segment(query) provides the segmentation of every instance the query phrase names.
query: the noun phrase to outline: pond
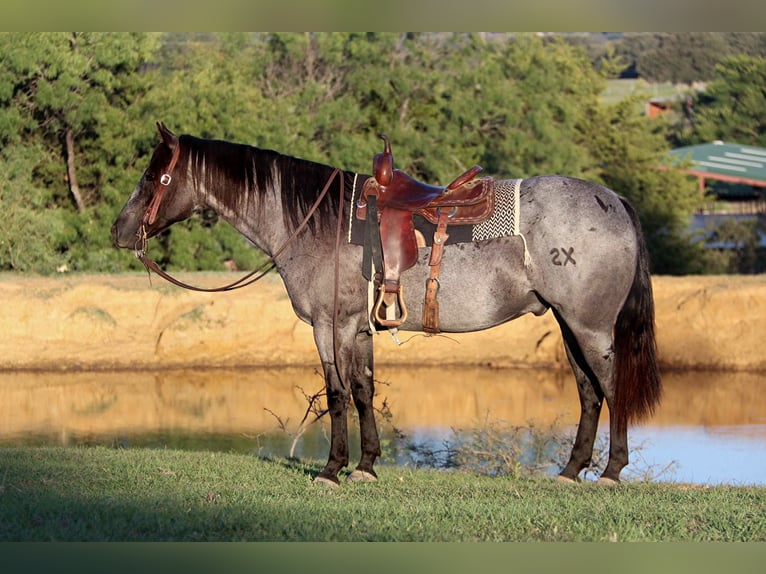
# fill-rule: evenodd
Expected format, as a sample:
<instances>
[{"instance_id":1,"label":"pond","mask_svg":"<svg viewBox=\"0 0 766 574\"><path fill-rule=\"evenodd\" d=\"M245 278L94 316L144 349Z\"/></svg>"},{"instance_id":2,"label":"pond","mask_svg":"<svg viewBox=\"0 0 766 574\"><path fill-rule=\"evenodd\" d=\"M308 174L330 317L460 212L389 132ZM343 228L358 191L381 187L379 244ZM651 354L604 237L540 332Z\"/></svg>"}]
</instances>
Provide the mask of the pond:
<instances>
[{"instance_id":1,"label":"pond","mask_svg":"<svg viewBox=\"0 0 766 574\"><path fill-rule=\"evenodd\" d=\"M285 458L294 446L296 457L325 460L328 448L328 427L324 418L294 441L311 396L324 390L321 376L312 368L233 369L96 372L0 372L0 445L104 445L127 447L211 449ZM664 374L664 399L652 419L630 431L631 467L648 468L655 479L698 484L766 484L766 373L673 372ZM580 408L572 375L565 371L475 368L422 369L380 366L377 373L376 405L389 415L379 417L385 441L386 463L411 464L411 451L400 446L403 441L437 449L446 441L483 425L576 425ZM352 438L352 462L358 453L357 438ZM607 429L608 414L605 408L600 428ZM394 428L405 436L396 443Z\"/></svg>"}]
</instances>

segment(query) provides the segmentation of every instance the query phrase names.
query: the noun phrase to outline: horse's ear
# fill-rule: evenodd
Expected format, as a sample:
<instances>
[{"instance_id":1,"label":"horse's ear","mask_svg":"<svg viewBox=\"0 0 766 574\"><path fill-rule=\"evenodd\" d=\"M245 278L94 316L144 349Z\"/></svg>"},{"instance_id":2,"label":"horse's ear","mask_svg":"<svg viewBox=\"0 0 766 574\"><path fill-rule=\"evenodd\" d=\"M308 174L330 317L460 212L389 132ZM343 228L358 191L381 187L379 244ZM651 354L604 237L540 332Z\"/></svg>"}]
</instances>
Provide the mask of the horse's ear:
<instances>
[{"instance_id":1,"label":"horse's ear","mask_svg":"<svg viewBox=\"0 0 766 574\"><path fill-rule=\"evenodd\" d=\"M172 149L174 149L178 143L178 137L161 122L157 122L157 128L162 141Z\"/></svg>"}]
</instances>

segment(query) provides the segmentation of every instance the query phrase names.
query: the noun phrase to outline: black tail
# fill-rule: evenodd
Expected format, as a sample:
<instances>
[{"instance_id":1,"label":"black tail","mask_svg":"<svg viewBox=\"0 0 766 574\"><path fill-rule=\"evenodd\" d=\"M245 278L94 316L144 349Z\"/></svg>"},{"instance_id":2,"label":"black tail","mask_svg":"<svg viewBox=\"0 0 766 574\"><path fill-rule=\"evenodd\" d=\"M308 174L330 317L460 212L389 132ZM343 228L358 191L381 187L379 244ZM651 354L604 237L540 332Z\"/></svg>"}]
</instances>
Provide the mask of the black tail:
<instances>
[{"instance_id":1,"label":"black tail","mask_svg":"<svg viewBox=\"0 0 766 574\"><path fill-rule=\"evenodd\" d=\"M615 368L613 385L614 391L614 403L611 415L615 417L618 430L624 431L630 423L652 414L661 397L661 378L658 364L655 334L653 290L649 270L648 254L639 219L635 211L627 201L621 199L633 223L638 244L638 253L634 278L629 294L617 318L614 333Z\"/></svg>"}]
</instances>

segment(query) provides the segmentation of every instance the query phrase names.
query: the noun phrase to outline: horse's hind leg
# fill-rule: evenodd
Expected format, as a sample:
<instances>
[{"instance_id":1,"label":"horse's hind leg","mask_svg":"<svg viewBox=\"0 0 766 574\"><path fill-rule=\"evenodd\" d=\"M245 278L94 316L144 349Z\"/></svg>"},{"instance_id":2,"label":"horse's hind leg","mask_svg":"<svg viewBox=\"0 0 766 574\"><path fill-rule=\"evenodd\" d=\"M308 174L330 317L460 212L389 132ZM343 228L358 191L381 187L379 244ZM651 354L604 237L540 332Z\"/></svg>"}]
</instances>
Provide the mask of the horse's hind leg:
<instances>
[{"instance_id":1,"label":"horse's hind leg","mask_svg":"<svg viewBox=\"0 0 766 574\"><path fill-rule=\"evenodd\" d=\"M596 332L578 328L577 337L560 315L554 311L562 330L568 357L576 377L581 407L581 414L578 429L569 462L560 475L567 479L573 479L590 464L602 405L605 398L610 411L610 448L608 464L601 477L605 481L618 481L620 472L628 463L627 432L617 432L616 424L611 413L613 398L613 378L614 358L611 332L607 330Z\"/></svg>"},{"instance_id":2,"label":"horse's hind leg","mask_svg":"<svg viewBox=\"0 0 766 574\"><path fill-rule=\"evenodd\" d=\"M361 441L361 457L358 466L348 477L348 481L373 481L378 478L373 468L374 462L381 454L380 443L375 420L373 403L374 393L373 344L371 335L367 333L358 333L356 338L350 378L352 395L359 418Z\"/></svg>"},{"instance_id":3,"label":"horse's hind leg","mask_svg":"<svg viewBox=\"0 0 766 574\"><path fill-rule=\"evenodd\" d=\"M581 471L590 465L603 401L603 395L599 387L593 383L593 375L589 374L579 366L580 361L575 359L575 354L571 349L570 343L565 339L565 346L567 354L575 375L578 391L581 411L575 440L568 463L560 474L563 479L575 480Z\"/></svg>"},{"instance_id":4,"label":"horse's hind leg","mask_svg":"<svg viewBox=\"0 0 766 574\"><path fill-rule=\"evenodd\" d=\"M595 375L584 358L579 346L572 332L554 309L554 314L561 327L565 348L568 358L576 379L581 409L579 422L575 440L568 463L560 475L563 479L575 480L581 471L590 465L599 419L604 397Z\"/></svg>"}]
</instances>

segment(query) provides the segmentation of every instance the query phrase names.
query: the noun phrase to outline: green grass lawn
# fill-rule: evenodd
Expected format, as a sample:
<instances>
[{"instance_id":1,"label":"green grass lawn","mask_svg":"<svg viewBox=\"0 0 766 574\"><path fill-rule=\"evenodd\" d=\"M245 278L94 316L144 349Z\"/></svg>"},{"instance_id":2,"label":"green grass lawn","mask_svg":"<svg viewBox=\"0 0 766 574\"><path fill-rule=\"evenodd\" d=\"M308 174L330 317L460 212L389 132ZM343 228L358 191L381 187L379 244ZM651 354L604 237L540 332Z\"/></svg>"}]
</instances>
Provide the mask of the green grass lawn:
<instances>
[{"instance_id":1,"label":"green grass lawn","mask_svg":"<svg viewBox=\"0 0 766 574\"><path fill-rule=\"evenodd\" d=\"M46 447L42 448L0 448L0 541L688 541L766 541L766 489L751 487L713 487L628 482L612 488L586 483L563 486L548 478L522 479L479 476L467 473L380 466L378 483L344 484L334 491L312 481L322 465L280 460L265 461L249 455L168 450Z\"/></svg>"},{"instance_id":2,"label":"green grass lawn","mask_svg":"<svg viewBox=\"0 0 766 574\"><path fill-rule=\"evenodd\" d=\"M620 101L632 95L639 94L646 96L646 101L654 97L671 98L688 93L691 89L687 86L668 83L649 83L640 79L613 79L607 81L607 86L601 97L605 103L612 104Z\"/></svg>"}]
</instances>

